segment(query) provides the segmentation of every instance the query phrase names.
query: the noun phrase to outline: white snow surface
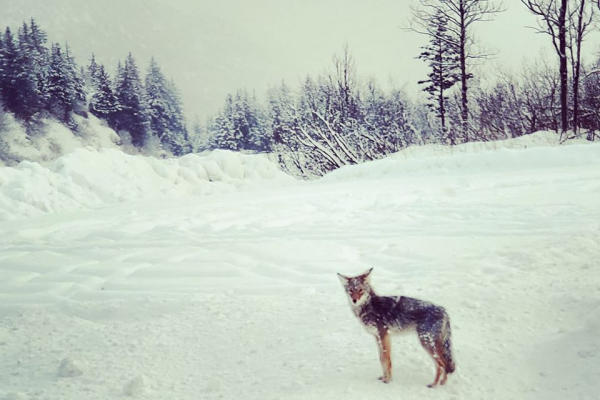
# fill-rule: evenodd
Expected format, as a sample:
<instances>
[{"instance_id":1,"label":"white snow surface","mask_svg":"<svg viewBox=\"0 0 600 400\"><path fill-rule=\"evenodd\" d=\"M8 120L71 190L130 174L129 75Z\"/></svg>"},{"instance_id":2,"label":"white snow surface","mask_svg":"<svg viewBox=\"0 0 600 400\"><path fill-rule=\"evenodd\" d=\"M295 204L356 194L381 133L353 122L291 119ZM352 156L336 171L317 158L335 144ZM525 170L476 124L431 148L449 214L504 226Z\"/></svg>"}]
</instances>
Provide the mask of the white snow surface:
<instances>
[{"instance_id":1,"label":"white snow surface","mask_svg":"<svg viewBox=\"0 0 600 400\"><path fill-rule=\"evenodd\" d=\"M70 209L98 207L104 205L135 200L160 198L164 201L174 198L232 191L256 181L291 182L292 178L284 174L264 155L251 155L226 151L214 151L203 155L189 154L180 158L161 159L147 156L126 154L118 149L78 148L56 160L45 163L23 161L15 167L0 167L0 220L19 218Z\"/></svg>"},{"instance_id":2,"label":"white snow surface","mask_svg":"<svg viewBox=\"0 0 600 400\"><path fill-rule=\"evenodd\" d=\"M557 145L554 134L543 133L501 143L458 146L452 149L430 146L411 149L383 160L344 168L314 182L295 181L282 175L266 157L220 152L164 160L124 155L115 150L79 149L50 163L23 162L15 167L0 168L0 393L0 399L400 399L596 399L600 384L600 144ZM433 365L413 334L392 337L393 381L387 385L377 380L380 370L375 342L353 317L335 271L350 275L374 266L372 282L378 293L419 297L444 306L451 317L457 370L443 387L426 388L433 378Z\"/></svg>"}]
</instances>

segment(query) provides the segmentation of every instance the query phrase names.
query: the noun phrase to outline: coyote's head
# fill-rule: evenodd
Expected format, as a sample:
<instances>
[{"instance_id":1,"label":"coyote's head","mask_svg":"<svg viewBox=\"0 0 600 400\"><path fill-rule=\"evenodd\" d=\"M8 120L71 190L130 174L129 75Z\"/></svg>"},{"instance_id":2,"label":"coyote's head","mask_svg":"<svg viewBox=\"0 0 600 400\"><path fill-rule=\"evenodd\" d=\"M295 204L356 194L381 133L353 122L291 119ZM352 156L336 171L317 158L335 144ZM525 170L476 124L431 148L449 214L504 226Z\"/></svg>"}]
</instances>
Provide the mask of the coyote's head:
<instances>
[{"instance_id":1,"label":"coyote's head","mask_svg":"<svg viewBox=\"0 0 600 400\"><path fill-rule=\"evenodd\" d=\"M373 268L372 268L364 273L353 277L348 277L341 274L337 274L347 294L352 305L360 305L370 297L372 291L369 280L369 276Z\"/></svg>"}]
</instances>

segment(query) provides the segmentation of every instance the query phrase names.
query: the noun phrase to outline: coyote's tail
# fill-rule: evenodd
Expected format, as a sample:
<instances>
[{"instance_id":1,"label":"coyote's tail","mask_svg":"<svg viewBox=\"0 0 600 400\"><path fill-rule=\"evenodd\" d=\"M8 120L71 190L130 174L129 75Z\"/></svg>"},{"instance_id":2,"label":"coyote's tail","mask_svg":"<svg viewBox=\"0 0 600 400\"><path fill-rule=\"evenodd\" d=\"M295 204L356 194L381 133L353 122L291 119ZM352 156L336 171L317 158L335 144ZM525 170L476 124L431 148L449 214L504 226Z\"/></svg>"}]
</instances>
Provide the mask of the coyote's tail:
<instances>
[{"instance_id":1,"label":"coyote's tail","mask_svg":"<svg viewBox=\"0 0 600 400\"><path fill-rule=\"evenodd\" d=\"M444 361L446 373L451 373L455 371L455 363L452 355L451 336L451 332L450 323L448 319L446 318L443 331L443 343L442 356Z\"/></svg>"}]
</instances>

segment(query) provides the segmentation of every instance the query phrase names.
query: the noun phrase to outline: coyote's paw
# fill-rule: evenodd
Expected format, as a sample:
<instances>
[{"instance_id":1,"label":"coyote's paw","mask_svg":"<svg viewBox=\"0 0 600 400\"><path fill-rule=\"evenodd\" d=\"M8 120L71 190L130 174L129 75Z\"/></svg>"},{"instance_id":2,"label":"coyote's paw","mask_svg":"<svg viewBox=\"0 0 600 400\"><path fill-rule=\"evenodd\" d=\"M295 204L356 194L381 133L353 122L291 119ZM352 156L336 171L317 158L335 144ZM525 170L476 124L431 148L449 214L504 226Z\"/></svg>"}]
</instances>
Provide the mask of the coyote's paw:
<instances>
[{"instance_id":1,"label":"coyote's paw","mask_svg":"<svg viewBox=\"0 0 600 400\"><path fill-rule=\"evenodd\" d=\"M379 379L377 380L381 380L382 382L387 384L388 383L391 381L391 377L381 376L377 378Z\"/></svg>"}]
</instances>

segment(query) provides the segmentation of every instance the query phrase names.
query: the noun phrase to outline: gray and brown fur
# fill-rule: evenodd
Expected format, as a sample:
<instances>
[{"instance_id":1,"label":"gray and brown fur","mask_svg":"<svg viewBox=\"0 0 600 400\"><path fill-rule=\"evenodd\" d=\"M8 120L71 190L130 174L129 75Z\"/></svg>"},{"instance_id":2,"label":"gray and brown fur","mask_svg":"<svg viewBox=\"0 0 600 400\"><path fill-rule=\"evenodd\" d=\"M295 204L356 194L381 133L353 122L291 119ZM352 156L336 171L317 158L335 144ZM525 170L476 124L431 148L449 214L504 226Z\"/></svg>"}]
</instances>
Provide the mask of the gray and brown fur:
<instances>
[{"instance_id":1,"label":"gray and brown fur","mask_svg":"<svg viewBox=\"0 0 600 400\"><path fill-rule=\"evenodd\" d=\"M455 368L451 347L451 332L449 318L444 308L425 301L403 296L377 296L370 285L369 278L372 268L359 276L349 277L338 274L348 296L352 310L367 330L375 336L379 352L379 356L383 371L382 381L388 383L392 377L390 334L411 329L415 330L423 347L433 359L436 371L434 382L427 386L432 387L445 384L448 374L453 372Z\"/></svg>"}]
</instances>

